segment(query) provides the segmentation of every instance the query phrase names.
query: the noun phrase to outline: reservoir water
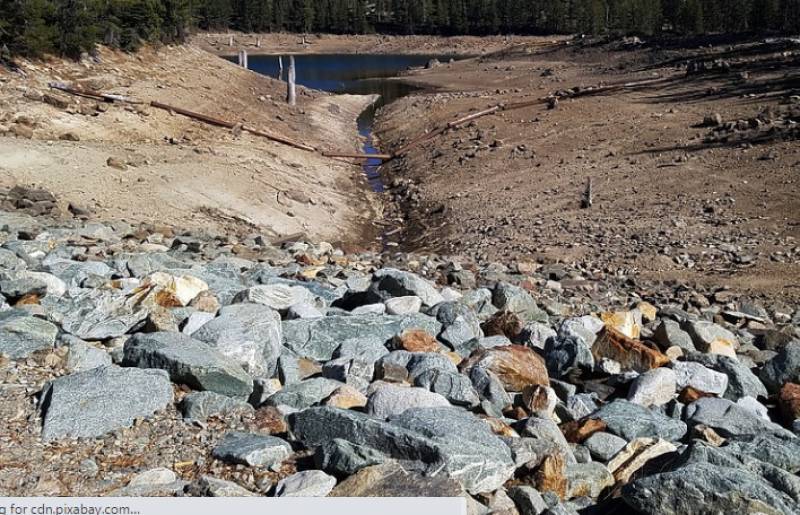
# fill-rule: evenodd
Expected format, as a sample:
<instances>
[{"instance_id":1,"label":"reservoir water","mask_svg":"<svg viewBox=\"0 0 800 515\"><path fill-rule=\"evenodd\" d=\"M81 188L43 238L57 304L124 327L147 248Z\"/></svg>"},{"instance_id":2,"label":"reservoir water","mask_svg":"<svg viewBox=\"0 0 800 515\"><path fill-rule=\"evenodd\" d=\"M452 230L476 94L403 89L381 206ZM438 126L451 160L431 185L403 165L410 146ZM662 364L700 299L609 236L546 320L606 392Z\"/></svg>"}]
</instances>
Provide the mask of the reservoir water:
<instances>
[{"instance_id":1,"label":"reservoir water","mask_svg":"<svg viewBox=\"0 0 800 515\"><path fill-rule=\"evenodd\" d=\"M432 55L412 55L394 54L382 55L360 54L304 54L295 56L297 84L311 88L341 94L381 95L378 101L363 112L358 120L359 133L364 137L364 153L375 154L379 152L374 143L372 132L375 112L378 108L419 89L407 83L388 79L409 68L423 66L433 58L446 63L452 56ZM284 79L280 74L279 56L259 56L253 55L248 58L250 69L267 76ZM369 159L363 165L364 171L374 191L383 192L383 185L378 170L381 160ZM283 56L284 75L288 67L288 56Z\"/></svg>"}]
</instances>

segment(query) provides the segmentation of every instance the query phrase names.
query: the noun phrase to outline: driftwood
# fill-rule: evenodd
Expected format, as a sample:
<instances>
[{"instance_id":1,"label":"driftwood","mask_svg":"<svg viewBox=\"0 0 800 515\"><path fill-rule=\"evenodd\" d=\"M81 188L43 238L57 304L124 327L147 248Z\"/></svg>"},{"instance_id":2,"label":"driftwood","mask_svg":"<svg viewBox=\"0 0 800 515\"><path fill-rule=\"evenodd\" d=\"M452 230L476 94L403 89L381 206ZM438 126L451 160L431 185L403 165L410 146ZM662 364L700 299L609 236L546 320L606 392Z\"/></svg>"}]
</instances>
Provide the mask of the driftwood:
<instances>
[{"instance_id":1,"label":"driftwood","mask_svg":"<svg viewBox=\"0 0 800 515\"><path fill-rule=\"evenodd\" d=\"M174 106L155 101L151 101L150 106L185 116L208 124L222 127L232 129L238 125L238 122L233 122L198 113ZM317 151L314 147L280 136L275 135L262 130L247 126L242 125L240 130L280 143L300 149L312 152Z\"/></svg>"},{"instance_id":2,"label":"driftwood","mask_svg":"<svg viewBox=\"0 0 800 515\"><path fill-rule=\"evenodd\" d=\"M500 103L480 111L449 122L445 125L425 133L413 139L395 151L392 155L392 159L405 155L410 150L441 135L449 130L453 129L479 118L497 113L531 107L537 105L552 105L555 100L556 105L559 97L550 96L533 100L507 104ZM574 98L636 87L646 85L650 85L670 79L668 78L657 77L639 81L610 84L581 90L575 92L565 98Z\"/></svg>"},{"instance_id":3,"label":"driftwood","mask_svg":"<svg viewBox=\"0 0 800 515\"><path fill-rule=\"evenodd\" d=\"M133 104L142 104L143 102L127 97L121 95L98 93L68 86L66 84L58 82L52 82L47 85L52 89L54 89L74 95L105 102L121 102Z\"/></svg>"},{"instance_id":4,"label":"driftwood","mask_svg":"<svg viewBox=\"0 0 800 515\"><path fill-rule=\"evenodd\" d=\"M455 128L481 117L493 114L502 109L501 105L497 105L486 109L472 114L451 122L447 123L447 128Z\"/></svg>"}]
</instances>

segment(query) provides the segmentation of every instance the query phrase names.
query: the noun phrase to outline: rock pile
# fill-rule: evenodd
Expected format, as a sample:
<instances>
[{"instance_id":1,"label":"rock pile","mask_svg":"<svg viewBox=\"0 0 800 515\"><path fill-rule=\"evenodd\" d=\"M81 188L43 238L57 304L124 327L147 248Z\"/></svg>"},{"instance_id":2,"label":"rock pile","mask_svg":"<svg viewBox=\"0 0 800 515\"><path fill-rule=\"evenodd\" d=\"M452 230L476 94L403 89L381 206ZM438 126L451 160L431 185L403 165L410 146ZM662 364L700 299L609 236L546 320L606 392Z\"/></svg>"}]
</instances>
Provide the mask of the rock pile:
<instances>
[{"instance_id":1,"label":"rock pile","mask_svg":"<svg viewBox=\"0 0 800 515\"><path fill-rule=\"evenodd\" d=\"M437 256L345 254L326 244L288 243L276 249L258 235L177 234L164 228L71 221L64 226L18 213L0 213L0 392L0 413L24 413L0 433L2 454L66 451L87 457L62 473L83 483L60 491L116 495L465 496L470 513L574 513L589 508L657 513L731 512L798 513L800 486L800 310L783 306L768 307L725 294L700 306L666 288L647 293L609 283L592 288L554 289L554 279L578 281L569 270L528 264L467 266ZM29 494L12 486L13 471L0 472L3 494ZM35 410L11 390L28 387L37 399ZM138 455L99 451L110 444Z\"/></svg>"},{"instance_id":2,"label":"rock pile","mask_svg":"<svg viewBox=\"0 0 800 515\"><path fill-rule=\"evenodd\" d=\"M776 109L766 109L761 111L755 116L749 118L729 121L725 122L720 118L715 119L714 129L708 133L704 139L705 143L752 143L770 141L790 140L800 138L800 130L797 125L800 120L800 105L786 105ZM765 157L764 160L772 160L776 157Z\"/></svg>"}]
</instances>

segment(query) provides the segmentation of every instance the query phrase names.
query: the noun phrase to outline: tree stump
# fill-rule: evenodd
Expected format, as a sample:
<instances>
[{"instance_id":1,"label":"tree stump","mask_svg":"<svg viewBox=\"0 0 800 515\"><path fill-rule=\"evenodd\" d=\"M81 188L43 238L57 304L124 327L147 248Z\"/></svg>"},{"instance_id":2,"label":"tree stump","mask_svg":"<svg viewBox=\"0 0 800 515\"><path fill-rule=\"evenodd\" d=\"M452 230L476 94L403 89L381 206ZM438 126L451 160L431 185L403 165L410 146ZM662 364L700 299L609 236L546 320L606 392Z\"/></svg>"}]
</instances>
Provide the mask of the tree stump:
<instances>
[{"instance_id":1,"label":"tree stump","mask_svg":"<svg viewBox=\"0 0 800 515\"><path fill-rule=\"evenodd\" d=\"M292 106L296 105L296 72L295 61L294 56L289 56L288 80L287 81L287 100L288 104Z\"/></svg>"}]
</instances>

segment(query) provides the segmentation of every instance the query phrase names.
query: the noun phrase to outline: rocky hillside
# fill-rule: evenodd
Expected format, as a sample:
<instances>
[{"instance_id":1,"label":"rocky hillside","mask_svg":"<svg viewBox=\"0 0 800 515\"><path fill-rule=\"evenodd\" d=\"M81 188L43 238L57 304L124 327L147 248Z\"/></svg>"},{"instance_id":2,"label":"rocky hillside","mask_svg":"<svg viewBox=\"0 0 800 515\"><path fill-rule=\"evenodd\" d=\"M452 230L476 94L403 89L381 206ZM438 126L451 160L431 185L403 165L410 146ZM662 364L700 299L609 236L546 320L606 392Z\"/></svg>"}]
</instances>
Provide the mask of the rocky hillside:
<instances>
[{"instance_id":1,"label":"rocky hillside","mask_svg":"<svg viewBox=\"0 0 800 515\"><path fill-rule=\"evenodd\" d=\"M794 307L757 304L724 291L641 283L595 271L523 262L476 265L431 255L345 254L324 243L293 242L274 247L259 233L241 238L161 226L46 218L53 200L44 193L17 191L7 196L0 217L0 419L0 495L86 495L465 496L470 513L520 514L634 511L646 513L797 513L800 500L800 312Z\"/></svg>"}]
</instances>

